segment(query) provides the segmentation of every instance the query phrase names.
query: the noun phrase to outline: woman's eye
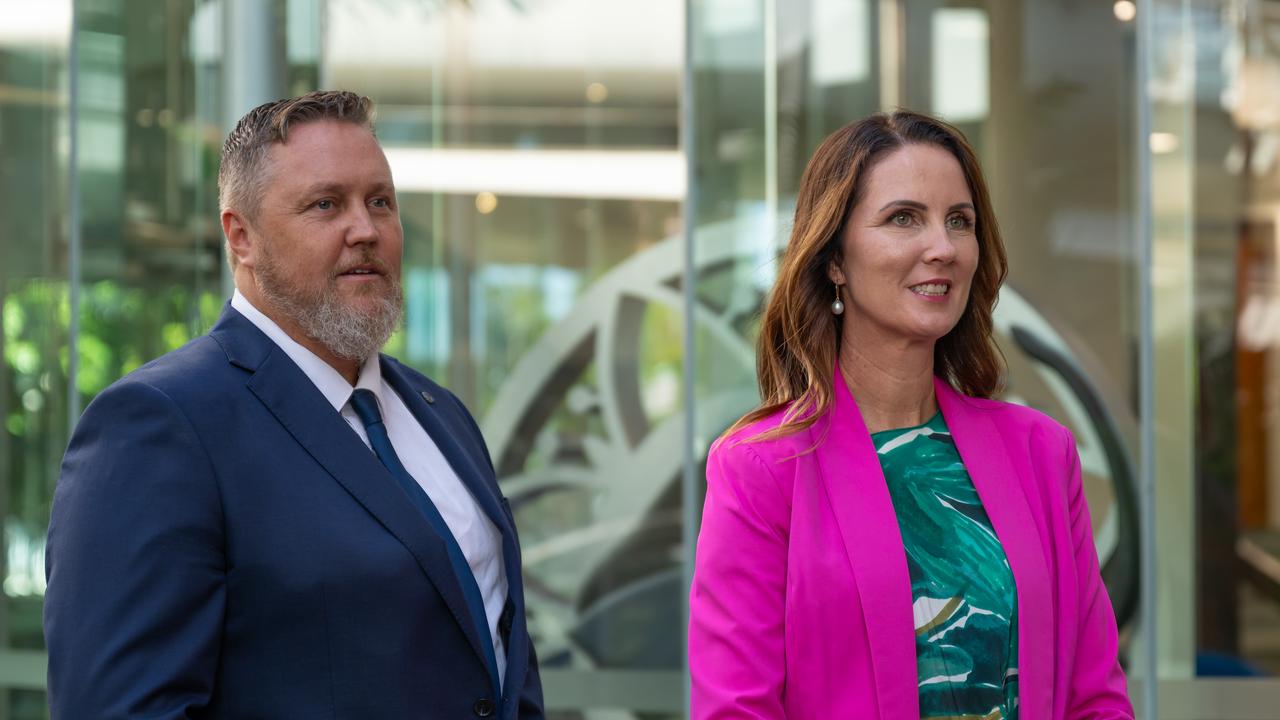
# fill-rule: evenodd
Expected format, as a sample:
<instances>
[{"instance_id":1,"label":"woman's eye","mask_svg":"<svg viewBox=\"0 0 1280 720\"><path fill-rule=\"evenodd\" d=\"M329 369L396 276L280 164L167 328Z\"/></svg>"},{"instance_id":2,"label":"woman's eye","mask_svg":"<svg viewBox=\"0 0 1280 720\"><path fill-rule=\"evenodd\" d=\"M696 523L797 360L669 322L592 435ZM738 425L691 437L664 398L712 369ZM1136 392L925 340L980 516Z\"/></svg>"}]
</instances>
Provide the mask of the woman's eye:
<instances>
[{"instance_id":1,"label":"woman's eye","mask_svg":"<svg viewBox=\"0 0 1280 720\"><path fill-rule=\"evenodd\" d=\"M966 217L957 215L949 219L949 225L952 230L964 230L970 227L970 221Z\"/></svg>"},{"instance_id":2,"label":"woman's eye","mask_svg":"<svg viewBox=\"0 0 1280 720\"><path fill-rule=\"evenodd\" d=\"M890 218L890 222L900 227L905 227L909 226L911 222L911 218L909 214L904 212L900 212L895 214Z\"/></svg>"}]
</instances>

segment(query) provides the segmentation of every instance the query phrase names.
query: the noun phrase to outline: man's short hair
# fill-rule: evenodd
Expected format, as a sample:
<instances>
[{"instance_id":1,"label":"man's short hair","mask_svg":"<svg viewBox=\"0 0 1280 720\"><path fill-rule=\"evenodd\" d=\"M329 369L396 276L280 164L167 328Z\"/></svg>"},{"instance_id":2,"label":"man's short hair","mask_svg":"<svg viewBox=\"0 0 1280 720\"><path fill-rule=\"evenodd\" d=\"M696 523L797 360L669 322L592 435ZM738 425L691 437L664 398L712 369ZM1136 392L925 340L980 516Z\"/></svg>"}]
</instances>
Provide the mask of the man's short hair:
<instances>
[{"instance_id":1,"label":"man's short hair","mask_svg":"<svg viewBox=\"0 0 1280 720\"><path fill-rule=\"evenodd\" d=\"M365 126L373 133L373 100L349 91L330 90L312 92L296 97L272 101L256 107L240 119L225 141L221 153L218 181L220 210L235 209L251 220L255 219L260 209L262 192L268 179L267 155L272 143L286 143L290 126L325 120L333 120ZM228 252L232 268L236 265L235 256Z\"/></svg>"}]
</instances>

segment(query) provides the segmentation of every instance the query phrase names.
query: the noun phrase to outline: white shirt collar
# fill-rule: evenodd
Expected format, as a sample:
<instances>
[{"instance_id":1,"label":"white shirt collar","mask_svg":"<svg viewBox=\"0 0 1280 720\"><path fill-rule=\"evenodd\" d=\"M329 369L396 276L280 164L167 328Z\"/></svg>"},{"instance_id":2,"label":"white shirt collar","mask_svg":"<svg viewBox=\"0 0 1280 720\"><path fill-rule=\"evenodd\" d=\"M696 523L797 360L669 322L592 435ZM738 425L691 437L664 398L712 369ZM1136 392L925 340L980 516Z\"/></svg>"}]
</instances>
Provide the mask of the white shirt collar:
<instances>
[{"instance_id":1,"label":"white shirt collar","mask_svg":"<svg viewBox=\"0 0 1280 720\"><path fill-rule=\"evenodd\" d=\"M373 393L378 404L380 412L385 419L387 415L387 410L381 396L382 380L379 357L377 352L362 364L357 380L356 389L367 389Z\"/></svg>"},{"instance_id":2,"label":"white shirt collar","mask_svg":"<svg viewBox=\"0 0 1280 720\"><path fill-rule=\"evenodd\" d=\"M279 325L259 310L244 296L237 289L233 294L231 305L266 335L287 354L320 391L335 410L340 411L349 401L353 388L337 370L289 336ZM356 387L371 390L382 404L380 389L382 384L379 356L375 353L362 364Z\"/></svg>"}]
</instances>

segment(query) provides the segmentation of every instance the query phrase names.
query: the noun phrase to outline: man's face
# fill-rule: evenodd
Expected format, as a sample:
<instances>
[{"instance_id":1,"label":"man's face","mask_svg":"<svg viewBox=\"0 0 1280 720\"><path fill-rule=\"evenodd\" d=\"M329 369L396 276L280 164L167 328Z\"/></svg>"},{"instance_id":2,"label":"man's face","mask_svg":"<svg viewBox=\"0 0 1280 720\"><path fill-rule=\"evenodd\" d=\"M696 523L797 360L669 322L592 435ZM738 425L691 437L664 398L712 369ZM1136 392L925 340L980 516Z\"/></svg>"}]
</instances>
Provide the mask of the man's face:
<instances>
[{"instance_id":1,"label":"man's face","mask_svg":"<svg viewBox=\"0 0 1280 720\"><path fill-rule=\"evenodd\" d=\"M287 143L272 145L267 156L265 185L258 216L253 223L255 252L250 264L262 295L274 310L340 357L359 361L378 350L398 325L403 305L400 276L403 235L389 164L369 129L352 123L325 120L291 127Z\"/></svg>"}]
</instances>

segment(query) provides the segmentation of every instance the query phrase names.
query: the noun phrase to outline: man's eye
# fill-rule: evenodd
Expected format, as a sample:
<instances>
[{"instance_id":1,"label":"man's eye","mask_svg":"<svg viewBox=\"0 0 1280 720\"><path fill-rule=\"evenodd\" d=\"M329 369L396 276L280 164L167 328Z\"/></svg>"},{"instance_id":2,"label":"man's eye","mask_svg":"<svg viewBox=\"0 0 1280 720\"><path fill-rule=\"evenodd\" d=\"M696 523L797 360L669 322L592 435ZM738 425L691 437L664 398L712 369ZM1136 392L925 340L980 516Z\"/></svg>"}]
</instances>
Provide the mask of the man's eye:
<instances>
[{"instance_id":1,"label":"man's eye","mask_svg":"<svg viewBox=\"0 0 1280 720\"><path fill-rule=\"evenodd\" d=\"M372 201L372 203L375 207L386 208L390 206L390 202L384 198L378 198Z\"/></svg>"},{"instance_id":2,"label":"man's eye","mask_svg":"<svg viewBox=\"0 0 1280 720\"><path fill-rule=\"evenodd\" d=\"M332 209L334 206L333 200L323 200L317 201L314 205L317 209L326 210Z\"/></svg>"}]
</instances>

